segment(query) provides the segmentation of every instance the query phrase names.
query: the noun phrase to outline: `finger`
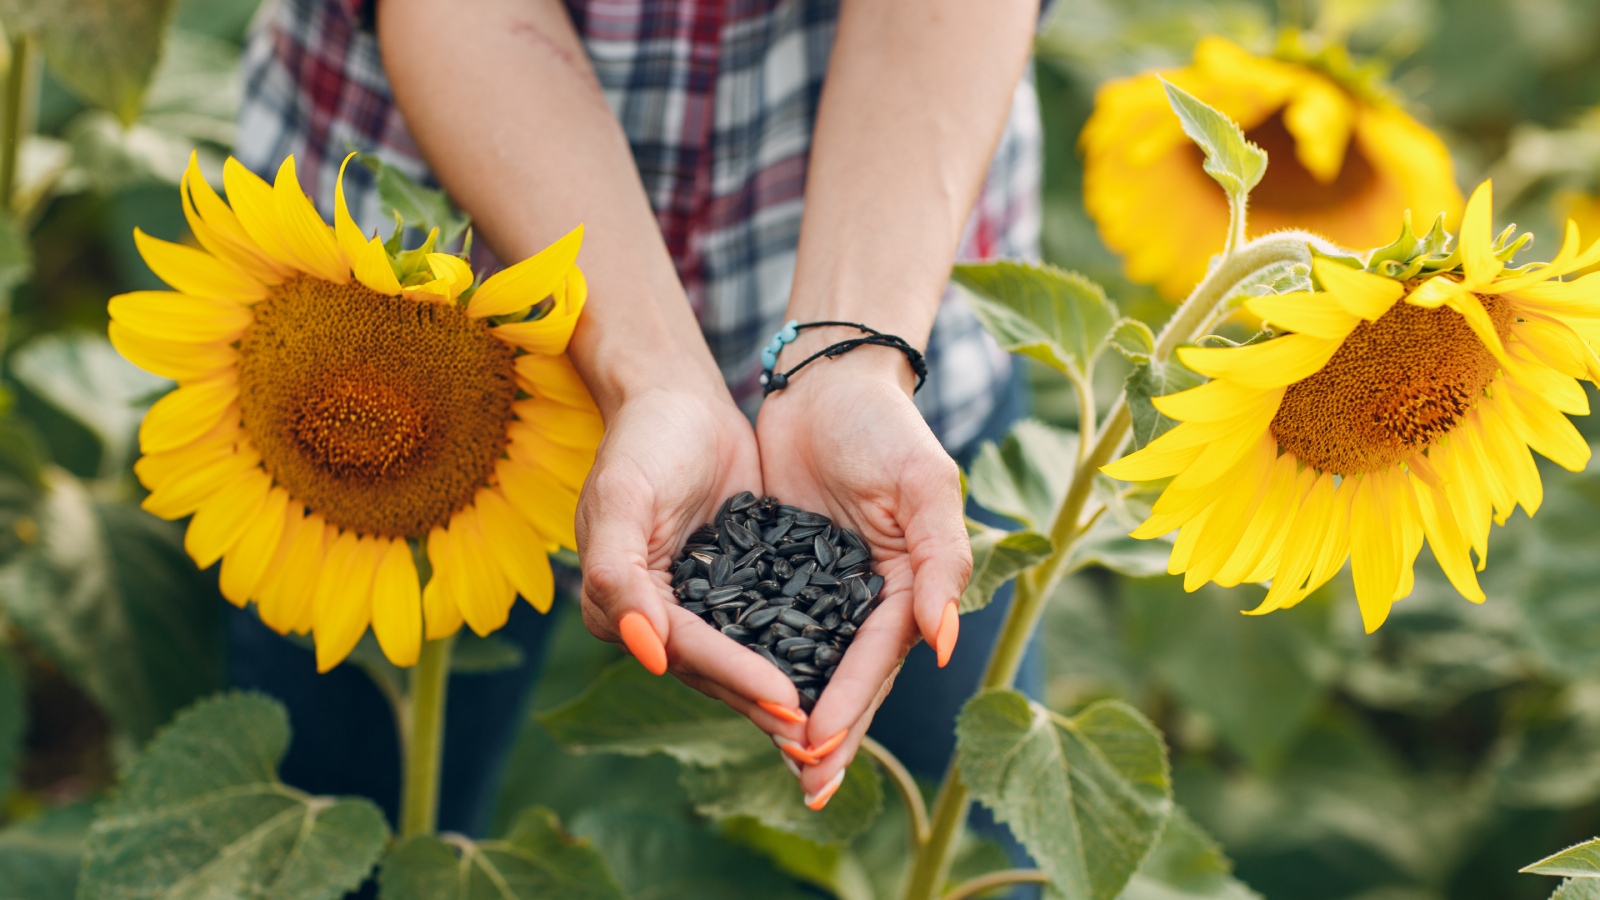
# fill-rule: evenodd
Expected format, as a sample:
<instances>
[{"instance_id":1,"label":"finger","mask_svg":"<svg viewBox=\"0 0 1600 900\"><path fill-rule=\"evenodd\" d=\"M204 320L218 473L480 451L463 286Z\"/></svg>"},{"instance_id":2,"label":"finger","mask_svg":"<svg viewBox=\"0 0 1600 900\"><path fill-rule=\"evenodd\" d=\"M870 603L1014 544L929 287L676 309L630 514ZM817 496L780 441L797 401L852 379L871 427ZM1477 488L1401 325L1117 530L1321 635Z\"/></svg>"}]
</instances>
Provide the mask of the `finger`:
<instances>
[{"instance_id":1,"label":"finger","mask_svg":"<svg viewBox=\"0 0 1600 900\"><path fill-rule=\"evenodd\" d=\"M667 648L671 636L666 587L651 576L647 561L648 537L651 527L649 508L632 504L617 506L600 502L591 505L580 545L585 622L596 636L610 641L620 638L631 653L654 674L663 674L668 664ZM595 516L593 507L600 507Z\"/></svg>"},{"instance_id":2,"label":"finger","mask_svg":"<svg viewBox=\"0 0 1600 900\"><path fill-rule=\"evenodd\" d=\"M672 637L667 648L676 672L720 685L730 694L739 696L753 708L764 702L779 708L799 711L799 695L794 686L782 672L760 656L734 641L692 613L672 604L667 610L673 622ZM774 720L779 717L763 712ZM799 728L799 723L787 723Z\"/></svg>"},{"instance_id":3,"label":"finger","mask_svg":"<svg viewBox=\"0 0 1600 900\"><path fill-rule=\"evenodd\" d=\"M674 672L680 680L697 691L722 702L749 719L764 732L771 736L783 738L799 748L804 748L805 730L802 724L787 720L768 712L758 704L716 682L685 672Z\"/></svg>"},{"instance_id":4,"label":"finger","mask_svg":"<svg viewBox=\"0 0 1600 900\"><path fill-rule=\"evenodd\" d=\"M949 465L929 466L927 474L907 479L903 484L907 549L913 571L914 610L918 631L935 650L939 666L945 665L954 649L959 632L958 603L972 573L972 556L961 508L959 482L953 462L945 458Z\"/></svg>"},{"instance_id":5,"label":"finger","mask_svg":"<svg viewBox=\"0 0 1600 900\"><path fill-rule=\"evenodd\" d=\"M813 809L819 810L824 807L842 782L845 771L852 762L868 732L874 715L890 691L900 667L898 663L880 687L864 715L846 731L835 735L821 746L814 747L816 762L802 769L800 780L806 804Z\"/></svg>"},{"instance_id":6,"label":"finger","mask_svg":"<svg viewBox=\"0 0 1600 900\"><path fill-rule=\"evenodd\" d=\"M807 724L808 749L816 756L831 757L845 735L860 722L869 721L886 683L891 679L908 649L916 640L909 593L903 590L884 601L862 625L816 705Z\"/></svg>"}]
</instances>

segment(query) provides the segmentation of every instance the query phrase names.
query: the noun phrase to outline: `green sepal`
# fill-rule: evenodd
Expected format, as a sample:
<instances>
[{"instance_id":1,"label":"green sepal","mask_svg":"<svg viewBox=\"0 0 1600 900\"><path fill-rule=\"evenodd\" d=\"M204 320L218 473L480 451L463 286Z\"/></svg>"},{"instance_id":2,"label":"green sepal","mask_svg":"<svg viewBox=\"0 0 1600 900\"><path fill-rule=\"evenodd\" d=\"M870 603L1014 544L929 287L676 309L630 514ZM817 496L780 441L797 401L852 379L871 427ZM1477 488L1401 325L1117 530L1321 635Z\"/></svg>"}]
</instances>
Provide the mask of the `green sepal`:
<instances>
[{"instance_id":1,"label":"green sepal","mask_svg":"<svg viewBox=\"0 0 1600 900\"><path fill-rule=\"evenodd\" d=\"M1444 228L1444 213L1439 213L1431 229L1420 238L1413 233L1411 210L1407 209L1403 214L1401 235L1389 245L1370 251L1364 267L1365 271L1400 281L1406 281L1418 275L1431 260L1441 262L1450 256L1448 249L1452 238Z\"/></svg>"}]
</instances>

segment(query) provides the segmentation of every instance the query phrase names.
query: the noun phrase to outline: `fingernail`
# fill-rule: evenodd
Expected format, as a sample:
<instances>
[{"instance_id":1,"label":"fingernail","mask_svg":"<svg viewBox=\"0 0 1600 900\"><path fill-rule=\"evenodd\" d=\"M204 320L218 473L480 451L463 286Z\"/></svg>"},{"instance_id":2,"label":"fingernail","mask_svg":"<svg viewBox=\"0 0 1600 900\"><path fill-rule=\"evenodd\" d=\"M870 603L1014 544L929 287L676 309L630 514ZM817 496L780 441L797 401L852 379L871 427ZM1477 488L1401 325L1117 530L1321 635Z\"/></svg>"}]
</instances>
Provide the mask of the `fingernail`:
<instances>
[{"instance_id":1,"label":"fingernail","mask_svg":"<svg viewBox=\"0 0 1600 900\"><path fill-rule=\"evenodd\" d=\"M625 644L629 650L648 671L655 675L661 675L667 671L667 656L660 637L643 614L636 612L630 612L623 616L618 624L618 629Z\"/></svg>"},{"instance_id":2,"label":"fingernail","mask_svg":"<svg viewBox=\"0 0 1600 900\"><path fill-rule=\"evenodd\" d=\"M821 745L806 749L814 758L820 760L839 746L847 734L849 729L845 729L825 740Z\"/></svg>"},{"instance_id":3,"label":"fingernail","mask_svg":"<svg viewBox=\"0 0 1600 900\"><path fill-rule=\"evenodd\" d=\"M818 761L797 742L773 734L772 741L783 753L797 761L806 765L816 765Z\"/></svg>"},{"instance_id":4,"label":"fingernail","mask_svg":"<svg viewBox=\"0 0 1600 900\"><path fill-rule=\"evenodd\" d=\"M801 778L802 772L800 765L786 755L780 756L786 766L797 779Z\"/></svg>"},{"instance_id":5,"label":"fingernail","mask_svg":"<svg viewBox=\"0 0 1600 900\"><path fill-rule=\"evenodd\" d=\"M960 628L958 608L957 603L953 601L945 607L940 625L935 640L935 647L937 658L937 665L941 668L945 667L949 660L957 641Z\"/></svg>"},{"instance_id":6,"label":"fingernail","mask_svg":"<svg viewBox=\"0 0 1600 900\"><path fill-rule=\"evenodd\" d=\"M801 724L807 721L806 713L798 709L787 707L771 701L758 701L757 705L767 712L784 721L795 724Z\"/></svg>"},{"instance_id":7,"label":"fingernail","mask_svg":"<svg viewBox=\"0 0 1600 900\"><path fill-rule=\"evenodd\" d=\"M807 807L815 811L819 811L824 808L831 797L838 789L842 783L846 770L842 769L818 791L814 794L805 794L804 801Z\"/></svg>"}]
</instances>

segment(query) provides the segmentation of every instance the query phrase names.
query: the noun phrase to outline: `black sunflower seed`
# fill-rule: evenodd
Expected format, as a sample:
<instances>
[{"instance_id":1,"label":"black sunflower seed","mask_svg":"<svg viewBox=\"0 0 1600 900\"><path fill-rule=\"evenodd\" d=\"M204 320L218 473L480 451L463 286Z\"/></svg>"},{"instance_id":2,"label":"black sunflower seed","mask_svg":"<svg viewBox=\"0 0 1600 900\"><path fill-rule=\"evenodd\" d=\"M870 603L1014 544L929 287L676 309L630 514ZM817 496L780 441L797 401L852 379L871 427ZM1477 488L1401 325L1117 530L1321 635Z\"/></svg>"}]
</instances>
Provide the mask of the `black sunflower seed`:
<instances>
[{"instance_id":1,"label":"black sunflower seed","mask_svg":"<svg viewBox=\"0 0 1600 900\"><path fill-rule=\"evenodd\" d=\"M733 617L729 610L719 608L710 611L717 628L724 628L733 623Z\"/></svg>"},{"instance_id":2,"label":"black sunflower seed","mask_svg":"<svg viewBox=\"0 0 1600 900\"><path fill-rule=\"evenodd\" d=\"M799 630L788 625L781 620L781 616L785 610L779 610L778 620L771 625L771 632L780 638L799 637Z\"/></svg>"},{"instance_id":3,"label":"black sunflower seed","mask_svg":"<svg viewBox=\"0 0 1600 900\"><path fill-rule=\"evenodd\" d=\"M734 570L740 570L752 565L760 558L763 552L761 547L757 546L750 549L737 559L733 564Z\"/></svg>"},{"instance_id":4,"label":"black sunflower seed","mask_svg":"<svg viewBox=\"0 0 1600 900\"><path fill-rule=\"evenodd\" d=\"M791 650L802 647L807 647L814 648L817 642L813 639L801 637L780 639L775 649L776 653L787 657ZM792 659L795 657L788 657Z\"/></svg>"},{"instance_id":5,"label":"black sunflower seed","mask_svg":"<svg viewBox=\"0 0 1600 900\"><path fill-rule=\"evenodd\" d=\"M837 567L842 570L855 566L868 560L871 556L867 551L859 549L854 549L842 556L837 562Z\"/></svg>"},{"instance_id":6,"label":"black sunflower seed","mask_svg":"<svg viewBox=\"0 0 1600 900\"><path fill-rule=\"evenodd\" d=\"M696 601L686 601L681 604L682 608L690 612L700 615L704 614L707 609L706 604Z\"/></svg>"},{"instance_id":7,"label":"black sunflower seed","mask_svg":"<svg viewBox=\"0 0 1600 900\"><path fill-rule=\"evenodd\" d=\"M763 532L761 538L764 543L775 545L779 540L785 536L794 524L793 518L785 516L778 519L774 525Z\"/></svg>"},{"instance_id":8,"label":"black sunflower seed","mask_svg":"<svg viewBox=\"0 0 1600 900\"><path fill-rule=\"evenodd\" d=\"M842 542L848 544L853 548L867 553L868 550L863 539L852 530L847 529L842 532L841 538Z\"/></svg>"},{"instance_id":9,"label":"black sunflower seed","mask_svg":"<svg viewBox=\"0 0 1600 900\"><path fill-rule=\"evenodd\" d=\"M719 606L740 596L744 592L742 587L733 585L716 588L703 595L704 602L711 607Z\"/></svg>"},{"instance_id":10,"label":"black sunflower seed","mask_svg":"<svg viewBox=\"0 0 1600 900\"><path fill-rule=\"evenodd\" d=\"M880 576L875 574L868 577L866 587L871 598L876 599L884 584L884 579Z\"/></svg>"},{"instance_id":11,"label":"black sunflower seed","mask_svg":"<svg viewBox=\"0 0 1600 900\"><path fill-rule=\"evenodd\" d=\"M832 630L839 636L847 640L854 637L857 627L853 622L845 621Z\"/></svg>"},{"instance_id":12,"label":"black sunflower seed","mask_svg":"<svg viewBox=\"0 0 1600 900\"><path fill-rule=\"evenodd\" d=\"M832 632L843 624L843 620L838 612L829 612L822 620L822 628Z\"/></svg>"},{"instance_id":13,"label":"black sunflower seed","mask_svg":"<svg viewBox=\"0 0 1600 900\"><path fill-rule=\"evenodd\" d=\"M691 558L685 558L675 566L673 577L673 582L674 586L682 584L693 576L697 570L697 562Z\"/></svg>"},{"instance_id":14,"label":"black sunflower seed","mask_svg":"<svg viewBox=\"0 0 1600 900\"><path fill-rule=\"evenodd\" d=\"M807 626L801 629L801 637L819 643L825 642L829 640L831 636L830 631L820 626Z\"/></svg>"},{"instance_id":15,"label":"black sunflower seed","mask_svg":"<svg viewBox=\"0 0 1600 900\"><path fill-rule=\"evenodd\" d=\"M792 597L798 595L805 586L814 568L813 563L805 563L795 570L794 574L780 590L783 595Z\"/></svg>"},{"instance_id":16,"label":"black sunflower seed","mask_svg":"<svg viewBox=\"0 0 1600 900\"><path fill-rule=\"evenodd\" d=\"M787 537L788 541L799 542L807 542L817 535L822 533L826 529L819 527L805 527L797 526L790 531Z\"/></svg>"},{"instance_id":17,"label":"black sunflower seed","mask_svg":"<svg viewBox=\"0 0 1600 900\"><path fill-rule=\"evenodd\" d=\"M839 586L841 583L839 579L823 571L818 570L811 573L809 579L809 583L816 586L827 587Z\"/></svg>"},{"instance_id":18,"label":"black sunflower seed","mask_svg":"<svg viewBox=\"0 0 1600 900\"><path fill-rule=\"evenodd\" d=\"M832 520L826 516L816 513L804 511L800 511L795 517L797 524L804 526L817 526L826 527L832 525Z\"/></svg>"},{"instance_id":19,"label":"black sunflower seed","mask_svg":"<svg viewBox=\"0 0 1600 900\"><path fill-rule=\"evenodd\" d=\"M705 598L711 589L711 585L708 580L701 578L691 578L683 585L686 595L692 599L701 600Z\"/></svg>"},{"instance_id":20,"label":"black sunflower seed","mask_svg":"<svg viewBox=\"0 0 1600 900\"><path fill-rule=\"evenodd\" d=\"M785 580L793 576L793 566L786 559L778 558L772 563L773 575L780 579Z\"/></svg>"},{"instance_id":21,"label":"black sunflower seed","mask_svg":"<svg viewBox=\"0 0 1600 900\"><path fill-rule=\"evenodd\" d=\"M753 568L744 568L734 572L728 577L727 584L748 588L756 583L759 577L759 573Z\"/></svg>"},{"instance_id":22,"label":"black sunflower seed","mask_svg":"<svg viewBox=\"0 0 1600 900\"><path fill-rule=\"evenodd\" d=\"M731 520L725 524L724 529L730 540L742 550L748 550L759 542L758 538L754 535L738 521Z\"/></svg>"},{"instance_id":23,"label":"black sunflower seed","mask_svg":"<svg viewBox=\"0 0 1600 900\"><path fill-rule=\"evenodd\" d=\"M817 646L813 658L814 664L826 667L831 667L837 664L842 658L843 652L831 646Z\"/></svg>"},{"instance_id":24,"label":"black sunflower seed","mask_svg":"<svg viewBox=\"0 0 1600 900\"><path fill-rule=\"evenodd\" d=\"M837 557L831 544L821 534L812 539L815 555L820 566L826 567L832 565Z\"/></svg>"},{"instance_id":25,"label":"black sunflower seed","mask_svg":"<svg viewBox=\"0 0 1600 900\"><path fill-rule=\"evenodd\" d=\"M819 620L836 606L838 602L838 598L831 594L826 594L807 609L805 613L814 619Z\"/></svg>"},{"instance_id":26,"label":"black sunflower seed","mask_svg":"<svg viewBox=\"0 0 1600 900\"><path fill-rule=\"evenodd\" d=\"M754 639L755 635L749 630L737 624L730 624L721 629L723 634L742 644L748 644Z\"/></svg>"},{"instance_id":27,"label":"black sunflower seed","mask_svg":"<svg viewBox=\"0 0 1600 900\"><path fill-rule=\"evenodd\" d=\"M792 608L783 610L779 613L779 622L795 629L801 629L807 626L814 626L820 624L801 612Z\"/></svg>"},{"instance_id":28,"label":"black sunflower seed","mask_svg":"<svg viewBox=\"0 0 1600 900\"><path fill-rule=\"evenodd\" d=\"M759 644L755 644L751 646L755 652L762 656L775 666L779 665L778 659L766 646Z\"/></svg>"},{"instance_id":29,"label":"black sunflower seed","mask_svg":"<svg viewBox=\"0 0 1600 900\"><path fill-rule=\"evenodd\" d=\"M769 606L759 608L754 604L745 611L740 622L749 628L756 629L764 628L776 620L780 610Z\"/></svg>"},{"instance_id":30,"label":"black sunflower seed","mask_svg":"<svg viewBox=\"0 0 1600 900\"><path fill-rule=\"evenodd\" d=\"M798 675L809 675L815 677L821 675L821 670L809 663L803 662L794 662L792 666L794 673Z\"/></svg>"},{"instance_id":31,"label":"black sunflower seed","mask_svg":"<svg viewBox=\"0 0 1600 900\"><path fill-rule=\"evenodd\" d=\"M858 606L852 613L849 620L859 627L862 624L873 609L871 603Z\"/></svg>"},{"instance_id":32,"label":"black sunflower seed","mask_svg":"<svg viewBox=\"0 0 1600 900\"><path fill-rule=\"evenodd\" d=\"M719 555L711 563L709 574L711 583L714 587L724 585L732 571L732 564L726 555Z\"/></svg>"}]
</instances>

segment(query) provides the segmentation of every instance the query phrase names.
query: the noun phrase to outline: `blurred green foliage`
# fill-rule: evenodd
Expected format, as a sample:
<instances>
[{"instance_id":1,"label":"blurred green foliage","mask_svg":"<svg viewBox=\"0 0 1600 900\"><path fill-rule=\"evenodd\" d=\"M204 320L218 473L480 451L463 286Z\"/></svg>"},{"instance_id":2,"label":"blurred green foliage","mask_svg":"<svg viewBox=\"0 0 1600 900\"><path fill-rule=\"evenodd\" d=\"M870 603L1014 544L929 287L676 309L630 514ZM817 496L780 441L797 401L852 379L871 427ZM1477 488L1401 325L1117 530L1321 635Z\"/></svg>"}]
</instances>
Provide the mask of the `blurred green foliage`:
<instances>
[{"instance_id":1,"label":"blurred green foliage","mask_svg":"<svg viewBox=\"0 0 1600 900\"><path fill-rule=\"evenodd\" d=\"M1129 702L1161 730L1170 749L1177 814L1123 897L1248 896L1206 834L1220 842L1241 881L1270 900L1508 900L1548 897L1557 881L1518 870L1600 830L1600 476L1544 466L1546 508L1493 533L1482 607L1460 599L1423 554L1417 588L1376 635L1365 635L1344 579L1293 609L1250 619L1260 588L1182 590L1178 579L1125 577L1092 564L1110 560L1125 572L1148 562L1149 548L1122 546L1113 520L1084 569L1062 585L1046 613L1050 709L1070 717L1103 700ZM47 197L12 226L26 241L0 241L0 281L15 281L0 370L0 626L0 786L11 785L0 814L0 885L28 898L73 897L93 802L161 724L223 682L215 573L195 573L182 554L179 532L133 509L132 424L164 385L104 354L105 299L122 291L160 286L133 248L132 227L174 241L186 236L175 181L192 148L213 178L233 139L239 46L258 0L187 0L166 11L166 43L138 106L116 80L93 86L42 70L34 136L21 153L19 198ZM1186 61L1198 37L1220 33L1264 53L1282 28L1308 29L1386 67L1395 92L1450 145L1462 188L1495 177L1501 225L1512 220L1554 245L1566 193L1600 191L1600 6L1586 0L1059 0L1038 43L1037 79L1046 134L1045 259L1102 283L1121 311L1157 325L1171 309L1146 287L1129 283L1083 212L1076 139L1102 81ZM783 808L758 819L709 801L702 768L662 755L579 754L556 741L560 714L620 658L615 648L593 640L568 608L503 784L492 842L475 849L413 848L420 879L448 852L491 857L524 844L554 846L580 869L595 861L528 807L552 810L570 835L590 840L625 895L663 897L890 897L900 875L909 823L891 794L868 829L846 845L805 842L777 830ZM1030 363L1039 418L1062 429L1077 425L1073 383L1047 365ZM989 454L989 484L1031 491L1021 440ZM1122 356L1105 352L1091 388L1104 409L1132 367ZM967 840L955 878L1006 866L993 846ZM1067 350L1077 330L1044 336ZM1591 896L1581 878L1564 895ZM1578 422L1593 441L1600 423Z\"/></svg>"}]
</instances>

